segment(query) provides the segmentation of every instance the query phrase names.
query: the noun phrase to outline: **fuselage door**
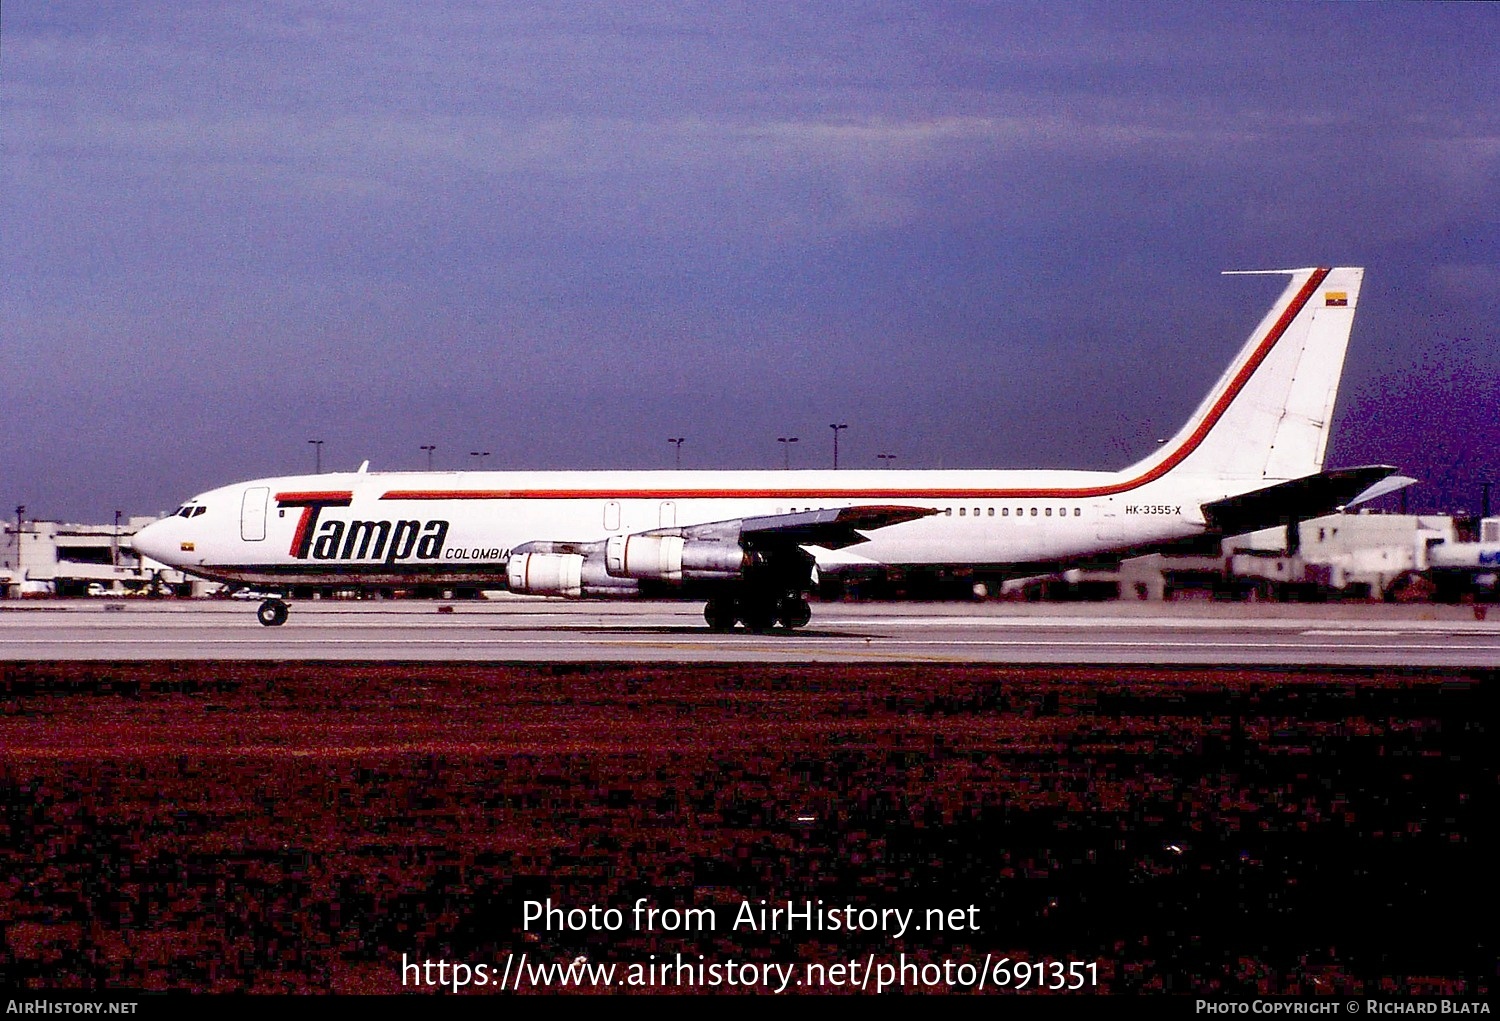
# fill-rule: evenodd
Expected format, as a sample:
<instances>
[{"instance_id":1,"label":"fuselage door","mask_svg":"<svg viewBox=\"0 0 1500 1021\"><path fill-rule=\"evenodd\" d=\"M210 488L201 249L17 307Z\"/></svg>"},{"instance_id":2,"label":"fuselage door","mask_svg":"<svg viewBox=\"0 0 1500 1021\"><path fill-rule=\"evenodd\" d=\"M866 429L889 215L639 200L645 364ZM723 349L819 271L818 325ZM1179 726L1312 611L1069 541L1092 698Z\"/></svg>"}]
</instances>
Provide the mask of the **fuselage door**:
<instances>
[{"instance_id":1,"label":"fuselage door","mask_svg":"<svg viewBox=\"0 0 1500 1021\"><path fill-rule=\"evenodd\" d=\"M603 524L605 530L611 532L616 531L620 529L621 514L620 503L614 500L606 502L604 507Z\"/></svg>"},{"instance_id":2,"label":"fuselage door","mask_svg":"<svg viewBox=\"0 0 1500 1021\"><path fill-rule=\"evenodd\" d=\"M671 527L676 525L676 509L674 501L669 500L660 502L660 515L659 522L661 527Z\"/></svg>"},{"instance_id":3,"label":"fuselage door","mask_svg":"<svg viewBox=\"0 0 1500 1021\"><path fill-rule=\"evenodd\" d=\"M1093 505L1092 511L1096 517L1096 534L1098 539L1106 543L1124 541L1126 537L1124 522L1120 514L1120 507L1111 499L1106 502Z\"/></svg>"},{"instance_id":4,"label":"fuselage door","mask_svg":"<svg viewBox=\"0 0 1500 1021\"><path fill-rule=\"evenodd\" d=\"M242 539L248 541L260 541L266 538L266 518L269 488L265 487L251 487L245 491L242 504Z\"/></svg>"}]
</instances>

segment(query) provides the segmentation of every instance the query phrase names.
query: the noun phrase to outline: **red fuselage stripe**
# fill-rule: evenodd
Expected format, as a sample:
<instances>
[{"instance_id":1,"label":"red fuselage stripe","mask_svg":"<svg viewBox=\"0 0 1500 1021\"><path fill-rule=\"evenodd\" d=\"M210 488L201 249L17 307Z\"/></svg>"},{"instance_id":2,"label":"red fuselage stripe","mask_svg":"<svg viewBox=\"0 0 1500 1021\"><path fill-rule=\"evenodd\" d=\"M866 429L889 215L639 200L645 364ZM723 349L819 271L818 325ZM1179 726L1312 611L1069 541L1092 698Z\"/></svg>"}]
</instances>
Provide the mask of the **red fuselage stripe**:
<instances>
[{"instance_id":1,"label":"red fuselage stripe","mask_svg":"<svg viewBox=\"0 0 1500 1021\"><path fill-rule=\"evenodd\" d=\"M1172 454L1136 478L1104 486L1071 488L997 489L963 488L900 489L888 488L832 489L746 488L676 489L654 488L628 489L390 490L381 499L424 501L472 500L771 499L798 500L883 499L985 499L1090 498L1117 495L1158 480L1191 455L1213 429L1331 271L1325 267L1315 270L1186 440Z\"/></svg>"},{"instance_id":2,"label":"red fuselage stripe","mask_svg":"<svg viewBox=\"0 0 1500 1021\"><path fill-rule=\"evenodd\" d=\"M327 503L341 501L348 502L352 501L352 491L314 491L312 492L289 492L276 494L276 500L285 505L296 505L316 502L321 503Z\"/></svg>"}]
</instances>

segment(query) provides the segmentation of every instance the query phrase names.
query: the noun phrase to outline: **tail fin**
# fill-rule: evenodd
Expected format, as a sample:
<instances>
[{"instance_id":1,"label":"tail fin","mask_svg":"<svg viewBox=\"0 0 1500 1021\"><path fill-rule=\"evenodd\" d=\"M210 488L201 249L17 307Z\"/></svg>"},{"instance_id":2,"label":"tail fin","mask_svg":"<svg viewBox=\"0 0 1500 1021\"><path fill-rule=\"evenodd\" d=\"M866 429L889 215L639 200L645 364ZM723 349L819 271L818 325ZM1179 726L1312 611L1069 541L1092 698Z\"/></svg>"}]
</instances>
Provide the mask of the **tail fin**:
<instances>
[{"instance_id":1,"label":"tail fin","mask_svg":"<svg viewBox=\"0 0 1500 1021\"><path fill-rule=\"evenodd\" d=\"M1291 480L1322 471L1331 418L1363 275L1363 268L1306 268L1283 271L1291 278L1284 292L1186 425L1156 453L1125 471L1130 477L1158 478L1170 471L1240 482Z\"/></svg>"}]
</instances>

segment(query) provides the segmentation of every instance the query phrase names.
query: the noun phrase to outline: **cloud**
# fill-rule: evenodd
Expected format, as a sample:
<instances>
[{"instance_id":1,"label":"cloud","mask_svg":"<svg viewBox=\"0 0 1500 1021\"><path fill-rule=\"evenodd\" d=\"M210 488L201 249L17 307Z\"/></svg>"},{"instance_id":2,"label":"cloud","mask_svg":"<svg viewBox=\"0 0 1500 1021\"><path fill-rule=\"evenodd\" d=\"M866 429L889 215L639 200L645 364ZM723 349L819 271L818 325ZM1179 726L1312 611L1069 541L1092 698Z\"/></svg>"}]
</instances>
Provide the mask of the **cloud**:
<instances>
[{"instance_id":1,"label":"cloud","mask_svg":"<svg viewBox=\"0 0 1500 1021\"><path fill-rule=\"evenodd\" d=\"M599 422L669 423L711 393L714 414L694 423L697 464L730 464L764 454L758 435L850 394L904 444L903 464L1095 463L1099 439L1178 420L1220 367L1182 360L1182 350L1231 350L1264 307L1249 285L1219 286L1217 269L1337 260L1371 266L1348 379L1355 388L1407 370L1423 344L1423 303L1451 309L1468 335L1497 308L1500 113L1493 102L1496 14L1462 6L759 5L372 4L32 6L6 12L0 272L0 374L39 411L0 443L0 477L33 486L52 462L17 459L58 431L120 436L135 462L153 456L79 394L103 395L124 421L171 414L199 422L233 403L277 408L257 447L304 419L333 439L364 398L382 410L396 453L469 427L545 429L549 463L599 463ZM1402 450L1444 449L1422 421L1387 417L1371 397L1363 443L1399 436ZM222 477L239 475L230 428L215 434ZM1482 382L1500 377L1500 354L1477 352L1468 369ZM454 414L450 427L395 395L411 394ZM1078 411L1062 429L1045 413L1048 399ZM163 503L187 490L164 467ZM528 381L500 406L494 395L513 379Z\"/></svg>"}]
</instances>

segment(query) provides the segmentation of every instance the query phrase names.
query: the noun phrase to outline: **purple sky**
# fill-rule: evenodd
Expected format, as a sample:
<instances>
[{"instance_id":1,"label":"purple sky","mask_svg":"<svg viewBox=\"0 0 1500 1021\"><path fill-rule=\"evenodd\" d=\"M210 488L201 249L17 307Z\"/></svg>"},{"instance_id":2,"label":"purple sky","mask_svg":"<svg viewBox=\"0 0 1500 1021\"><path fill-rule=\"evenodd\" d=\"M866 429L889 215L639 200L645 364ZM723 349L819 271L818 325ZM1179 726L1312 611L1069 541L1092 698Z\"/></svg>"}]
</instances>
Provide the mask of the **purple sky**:
<instances>
[{"instance_id":1,"label":"purple sky","mask_svg":"<svg viewBox=\"0 0 1500 1021\"><path fill-rule=\"evenodd\" d=\"M828 466L837 420L843 465L874 468L885 451L902 467L1120 467L1186 418L1281 287L1277 279L1219 277L1218 270L1343 263L1368 266L1328 463L1392 462L1423 479L1413 506L1476 508L1479 479L1500 469L1500 6L1301 4L440 4L121 4L9 2L0 21L3 168L0 312L0 507L26 503L32 516L95 521L167 509L194 492L247 477L312 470L311 438L323 438L324 467L421 468L433 443L439 468L468 467L482 448L491 468L669 468L680 435L684 468L780 467L778 436L799 435L793 466Z\"/></svg>"}]
</instances>

